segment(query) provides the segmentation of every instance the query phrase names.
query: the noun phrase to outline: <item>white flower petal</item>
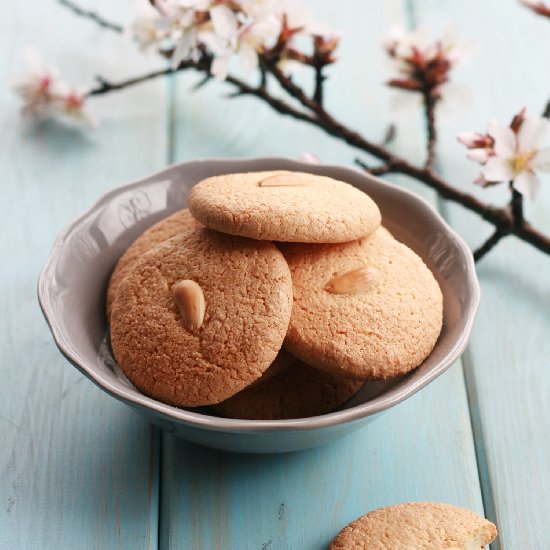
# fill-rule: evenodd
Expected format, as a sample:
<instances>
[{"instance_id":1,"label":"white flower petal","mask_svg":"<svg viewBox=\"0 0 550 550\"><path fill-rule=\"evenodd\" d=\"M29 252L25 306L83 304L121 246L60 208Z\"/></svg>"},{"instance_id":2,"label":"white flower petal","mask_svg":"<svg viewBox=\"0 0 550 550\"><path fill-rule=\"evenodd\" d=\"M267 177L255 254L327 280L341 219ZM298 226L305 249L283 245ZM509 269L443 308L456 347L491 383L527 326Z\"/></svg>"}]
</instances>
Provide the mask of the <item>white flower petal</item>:
<instances>
[{"instance_id":1,"label":"white flower petal","mask_svg":"<svg viewBox=\"0 0 550 550\"><path fill-rule=\"evenodd\" d=\"M535 156L532 161L533 167L537 170L546 172L550 172L550 147L545 147L547 148L540 149Z\"/></svg>"},{"instance_id":2,"label":"white flower petal","mask_svg":"<svg viewBox=\"0 0 550 550\"><path fill-rule=\"evenodd\" d=\"M238 23L236 15L230 8L224 5L217 5L209 11L215 33L229 41L236 38L238 30Z\"/></svg>"},{"instance_id":3,"label":"white flower petal","mask_svg":"<svg viewBox=\"0 0 550 550\"><path fill-rule=\"evenodd\" d=\"M482 174L487 181L496 182L511 180L513 176L513 171L509 162L505 159L498 156L492 156L482 170Z\"/></svg>"},{"instance_id":4,"label":"white flower petal","mask_svg":"<svg viewBox=\"0 0 550 550\"><path fill-rule=\"evenodd\" d=\"M257 52L250 44L246 43L242 43L239 50L239 58L244 70L250 72L257 68L258 64L258 56Z\"/></svg>"},{"instance_id":5,"label":"white flower petal","mask_svg":"<svg viewBox=\"0 0 550 550\"><path fill-rule=\"evenodd\" d=\"M489 159L489 155L486 149L479 148L477 149L473 149L469 150L467 154L467 158L473 161L477 162L481 164L485 164Z\"/></svg>"},{"instance_id":6,"label":"white flower petal","mask_svg":"<svg viewBox=\"0 0 550 550\"><path fill-rule=\"evenodd\" d=\"M515 134L509 126L504 126L492 121L489 123L488 134L495 140L494 149L496 154L501 157L509 158L514 154L517 142Z\"/></svg>"},{"instance_id":7,"label":"white flower petal","mask_svg":"<svg viewBox=\"0 0 550 550\"><path fill-rule=\"evenodd\" d=\"M184 32L179 43L178 43L172 56L172 67L177 68L181 63L181 62L190 58L194 49L196 48L197 38L197 33L195 29L189 29L188 31Z\"/></svg>"},{"instance_id":8,"label":"white flower petal","mask_svg":"<svg viewBox=\"0 0 550 550\"><path fill-rule=\"evenodd\" d=\"M512 186L523 195L527 197L532 200L535 199L539 192L541 183L538 177L534 172L530 171L522 171L514 180Z\"/></svg>"},{"instance_id":9,"label":"white flower petal","mask_svg":"<svg viewBox=\"0 0 550 550\"><path fill-rule=\"evenodd\" d=\"M518 141L522 150L531 151L539 148L541 142L546 136L550 128L550 121L545 118L539 117L526 117L521 126L518 135Z\"/></svg>"},{"instance_id":10,"label":"white flower petal","mask_svg":"<svg viewBox=\"0 0 550 550\"><path fill-rule=\"evenodd\" d=\"M468 148L474 148L481 138L483 140L483 136L478 132L473 132L462 132L457 135L457 140Z\"/></svg>"},{"instance_id":11,"label":"white flower petal","mask_svg":"<svg viewBox=\"0 0 550 550\"><path fill-rule=\"evenodd\" d=\"M259 19L243 30L243 38L257 46L269 46L275 43L279 35L281 27L281 22L275 17L271 15Z\"/></svg>"},{"instance_id":12,"label":"white flower petal","mask_svg":"<svg viewBox=\"0 0 550 550\"><path fill-rule=\"evenodd\" d=\"M197 41L205 45L210 52L214 54L214 56L220 56L225 55L234 50L228 47L228 42L217 34L213 32L209 31L201 31Z\"/></svg>"},{"instance_id":13,"label":"white flower petal","mask_svg":"<svg viewBox=\"0 0 550 550\"><path fill-rule=\"evenodd\" d=\"M215 57L212 63L211 68L211 72L214 77L218 80L224 80L227 76L229 69L230 55L224 55Z\"/></svg>"}]
</instances>

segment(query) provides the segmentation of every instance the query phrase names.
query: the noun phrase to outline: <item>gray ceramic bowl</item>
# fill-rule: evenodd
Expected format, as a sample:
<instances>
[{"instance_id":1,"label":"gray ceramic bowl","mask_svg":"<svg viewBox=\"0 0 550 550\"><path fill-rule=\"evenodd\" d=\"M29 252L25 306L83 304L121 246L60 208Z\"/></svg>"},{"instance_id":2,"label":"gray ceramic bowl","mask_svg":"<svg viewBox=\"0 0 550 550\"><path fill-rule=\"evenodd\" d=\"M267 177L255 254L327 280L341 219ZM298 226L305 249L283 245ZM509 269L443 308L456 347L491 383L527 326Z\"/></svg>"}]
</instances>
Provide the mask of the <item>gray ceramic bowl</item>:
<instances>
[{"instance_id":1,"label":"gray ceramic bowl","mask_svg":"<svg viewBox=\"0 0 550 550\"><path fill-rule=\"evenodd\" d=\"M280 158L262 158L250 160L206 160L180 164L147 178L111 191L101 198L92 208L62 231L39 279L38 291L40 304L58 347L69 362L107 393L132 407L165 430L202 445L239 452L285 452L316 446L364 426L382 412L408 398L440 375L459 357L466 345L478 305L480 293L472 255L465 243L424 200L406 190L356 171L337 166L311 165ZM440 284L444 295L444 319L443 330L433 351L419 368L396 380L366 384L359 394L336 412L311 418L276 421L231 420L176 408L143 395L130 384L112 358L106 338L105 297L108 278L118 258L134 239L155 222L186 206L188 193L193 185L206 177L224 173L269 170L275 169L304 171L333 177L347 182L368 193L379 205L384 223L395 236L418 253L432 269Z\"/></svg>"}]
</instances>

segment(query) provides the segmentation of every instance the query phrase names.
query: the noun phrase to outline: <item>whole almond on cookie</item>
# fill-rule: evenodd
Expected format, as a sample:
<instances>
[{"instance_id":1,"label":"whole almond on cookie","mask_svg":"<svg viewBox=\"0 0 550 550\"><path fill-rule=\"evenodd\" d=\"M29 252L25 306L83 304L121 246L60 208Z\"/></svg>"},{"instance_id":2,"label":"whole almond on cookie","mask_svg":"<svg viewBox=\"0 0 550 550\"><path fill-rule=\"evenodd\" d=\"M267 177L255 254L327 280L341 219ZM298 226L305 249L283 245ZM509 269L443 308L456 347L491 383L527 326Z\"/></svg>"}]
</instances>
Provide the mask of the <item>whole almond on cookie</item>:
<instances>
[{"instance_id":1,"label":"whole almond on cookie","mask_svg":"<svg viewBox=\"0 0 550 550\"><path fill-rule=\"evenodd\" d=\"M374 510L354 521L342 530L331 543L327 550L481 550L496 538L497 532L495 525L472 511L447 504L417 502L396 505Z\"/></svg>"},{"instance_id":2,"label":"whole almond on cookie","mask_svg":"<svg viewBox=\"0 0 550 550\"><path fill-rule=\"evenodd\" d=\"M181 315L185 326L190 330L199 329L203 323L205 312L205 303L204 294L200 286L194 281L186 279L179 281L172 286L172 293Z\"/></svg>"},{"instance_id":3,"label":"whole almond on cookie","mask_svg":"<svg viewBox=\"0 0 550 550\"><path fill-rule=\"evenodd\" d=\"M333 294L358 294L366 292L372 289L379 280L380 276L379 271L372 267L361 267L346 272L331 279L324 288L327 291Z\"/></svg>"}]
</instances>

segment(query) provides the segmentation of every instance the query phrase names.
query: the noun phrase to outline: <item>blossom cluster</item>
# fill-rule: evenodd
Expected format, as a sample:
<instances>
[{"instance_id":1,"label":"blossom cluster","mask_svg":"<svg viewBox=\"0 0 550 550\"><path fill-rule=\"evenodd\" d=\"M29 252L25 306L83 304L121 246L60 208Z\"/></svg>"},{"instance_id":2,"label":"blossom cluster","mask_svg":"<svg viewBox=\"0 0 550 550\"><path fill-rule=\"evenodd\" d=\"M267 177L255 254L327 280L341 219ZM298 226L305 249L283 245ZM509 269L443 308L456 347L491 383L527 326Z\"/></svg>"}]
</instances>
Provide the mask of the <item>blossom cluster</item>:
<instances>
[{"instance_id":1,"label":"blossom cluster","mask_svg":"<svg viewBox=\"0 0 550 550\"><path fill-rule=\"evenodd\" d=\"M257 68L261 55L280 64L283 69L293 62L313 64L315 59L320 64L329 64L335 60L334 55L339 39L328 27L314 20L298 1L262 0L151 0L156 12L155 16L138 18L133 24L133 35L142 50L155 47L170 58L175 69L185 60L198 61L205 53L212 57L211 73L219 80L226 79L232 57L237 56L246 72ZM313 41L313 54L305 54L296 47L296 40L301 36L311 37Z\"/></svg>"},{"instance_id":2,"label":"blossom cluster","mask_svg":"<svg viewBox=\"0 0 550 550\"><path fill-rule=\"evenodd\" d=\"M489 122L488 131L484 134L477 132L465 132L458 135L458 140L469 149L467 157L479 163L483 166L481 173L475 182L483 186L493 185L504 181L511 182L513 188L522 194L530 198L535 198L540 188L540 180L537 173L541 171L550 172L550 146L542 146L550 130L550 121L542 117L530 117L526 115L526 110L522 109L512 120L509 125L503 125L493 120Z\"/></svg>"},{"instance_id":3,"label":"blossom cluster","mask_svg":"<svg viewBox=\"0 0 550 550\"><path fill-rule=\"evenodd\" d=\"M13 84L14 90L23 100L22 113L38 118L57 118L69 123L84 123L94 127L97 121L85 110L86 95L87 89L83 87L73 87L62 80L57 69L46 65L35 51L30 49L25 52L26 61L29 67L29 71L16 78Z\"/></svg>"},{"instance_id":4,"label":"blossom cluster","mask_svg":"<svg viewBox=\"0 0 550 550\"><path fill-rule=\"evenodd\" d=\"M388 55L395 60L400 77L387 81L389 86L405 90L429 93L434 97L440 97L442 86L448 82L451 70L470 56L470 49L468 45L458 41L453 30L449 28L440 39L433 39L428 31L422 28L410 33L406 33L398 27L393 27L384 42L384 47Z\"/></svg>"}]
</instances>

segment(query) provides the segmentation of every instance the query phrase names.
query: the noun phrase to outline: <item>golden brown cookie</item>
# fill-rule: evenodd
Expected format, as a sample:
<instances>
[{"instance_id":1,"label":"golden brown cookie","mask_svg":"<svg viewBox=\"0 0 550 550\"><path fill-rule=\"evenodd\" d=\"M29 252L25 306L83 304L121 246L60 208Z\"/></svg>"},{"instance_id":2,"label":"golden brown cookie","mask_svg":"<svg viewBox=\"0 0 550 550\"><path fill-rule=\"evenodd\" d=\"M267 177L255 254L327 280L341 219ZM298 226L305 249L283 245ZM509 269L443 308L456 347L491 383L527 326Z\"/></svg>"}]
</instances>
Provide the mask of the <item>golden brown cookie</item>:
<instances>
[{"instance_id":1,"label":"golden brown cookie","mask_svg":"<svg viewBox=\"0 0 550 550\"><path fill-rule=\"evenodd\" d=\"M331 412L358 392L365 383L360 380L337 376L312 368L288 354L291 359L283 370L261 383L248 387L227 400L212 407L214 411L223 416L231 418L269 420L300 418L315 416Z\"/></svg>"},{"instance_id":2,"label":"golden brown cookie","mask_svg":"<svg viewBox=\"0 0 550 550\"><path fill-rule=\"evenodd\" d=\"M160 221L148 229L129 246L118 262L111 276L108 287L107 294L107 318L109 319L113 301L118 289L119 284L131 270L134 265L144 254L157 245L175 236L184 234L201 226L191 215L188 209L184 209L175 213Z\"/></svg>"},{"instance_id":3,"label":"golden brown cookie","mask_svg":"<svg viewBox=\"0 0 550 550\"><path fill-rule=\"evenodd\" d=\"M191 407L217 403L233 395L258 379L274 360L280 350L288 325L292 301L292 290L290 273L282 254L272 243L229 236L202 228L170 240L147 253L120 284L111 312L111 338L114 355L120 367L132 383L143 393L161 401L181 407Z\"/></svg>"},{"instance_id":4,"label":"golden brown cookie","mask_svg":"<svg viewBox=\"0 0 550 550\"><path fill-rule=\"evenodd\" d=\"M372 236L348 243L328 245L284 245L283 250L292 274L294 294L294 304L288 333L285 342L285 348L308 364L333 373L369 379L386 379L405 373L421 364L434 347L442 326L442 293L430 270L414 252L393 238L382 226Z\"/></svg>"},{"instance_id":5,"label":"golden brown cookie","mask_svg":"<svg viewBox=\"0 0 550 550\"><path fill-rule=\"evenodd\" d=\"M351 523L341 531L331 543L328 550L477 550L482 549L496 538L497 532L495 525L489 521L469 510L450 505L424 502L415 502L396 505L378 509L367 514Z\"/></svg>"},{"instance_id":6,"label":"golden brown cookie","mask_svg":"<svg viewBox=\"0 0 550 550\"><path fill-rule=\"evenodd\" d=\"M380 224L381 216L377 206L365 193L348 184L331 178L298 172L272 171L215 176L202 181L192 189L189 198L189 207L194 217L206 226L226 233L264 240L291 242L334 243L348 241L371 234Z\"/></svg>"}]
</instances>

